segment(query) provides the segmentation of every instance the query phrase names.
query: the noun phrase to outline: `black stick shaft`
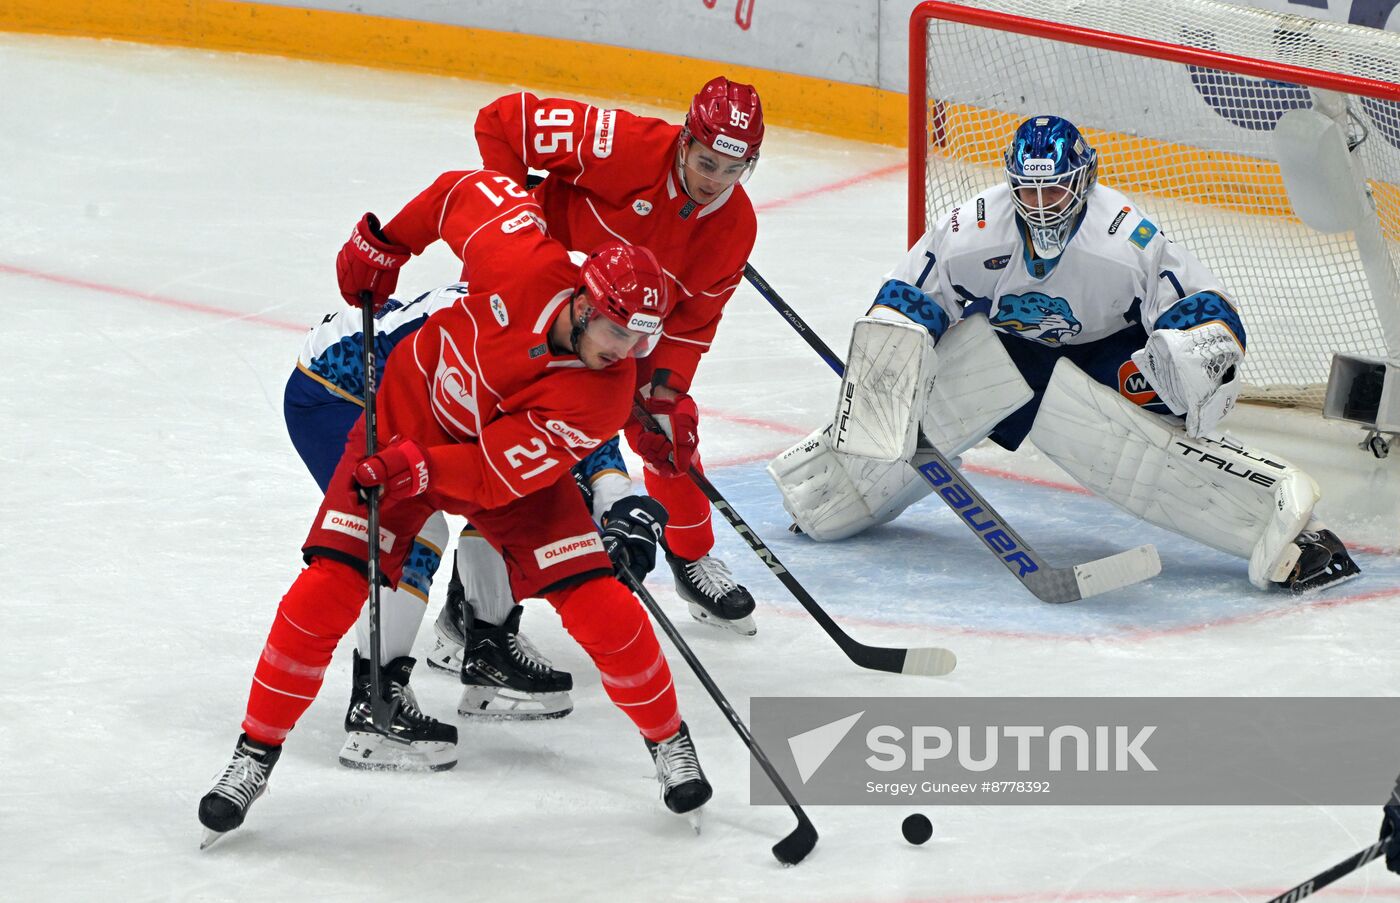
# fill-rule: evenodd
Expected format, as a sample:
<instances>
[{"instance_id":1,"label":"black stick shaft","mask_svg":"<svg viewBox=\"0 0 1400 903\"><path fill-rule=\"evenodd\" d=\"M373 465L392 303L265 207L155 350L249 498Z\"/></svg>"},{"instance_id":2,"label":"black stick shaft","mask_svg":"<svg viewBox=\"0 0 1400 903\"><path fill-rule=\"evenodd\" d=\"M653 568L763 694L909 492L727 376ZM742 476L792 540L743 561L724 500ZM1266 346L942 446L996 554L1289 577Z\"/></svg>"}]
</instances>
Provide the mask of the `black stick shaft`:
<instances>
[{"instance_id":1,"label":"black stick shaft","mask_svg":"<svg viewBox=\"0 0 1400 903\"><path fill-rule=\"evenodd\" d=\"M815 829L786 783L778 773L745 724L671 621L639 579L624 565L619 566L625 580L669 638L746 746L754 759L770 780L798 819L799 825L790 837L810 834L810 843L814 845L817 837ZM791 845L786 838L774 847L774 855L787 864L794 864L811 851L809 845L805 848L792 860Z\"/></svg>"},{"instance_id":2,"label":"black stick shaft","mask_svg":"<svg viewBox=\"0 0 1400 903\"><path fill-rule=\"evenodd\" d=\"M370 630L370 648L369 653L372 720L376 728L387 733L392 719L392 707L383 694L382 673L379 552L380 487L371 487L367 494L368 520L368 547L367 570L369 592L367 605ZM374 305L369 291L360 292L362 319L362 356L364 387L364 410L367 458L377 453L376 390L376 356L374 344Z\"/></svg>"},{"instance_id":3,"label":"black stick shaft","mask_svg":"<svg viewBox=\"0 0 1400 903\"><path fill-rule=\"evenodd\" d=\"M1388 843L1393 839L1393 835L1387 833L1374 843L1353 855L1283 893L1270 899L1267 903L1292 903L1307 897L1385 854ZM1400 777L1391 791L1389 803L1400 807Z\"/></svg>"}]
</instances>

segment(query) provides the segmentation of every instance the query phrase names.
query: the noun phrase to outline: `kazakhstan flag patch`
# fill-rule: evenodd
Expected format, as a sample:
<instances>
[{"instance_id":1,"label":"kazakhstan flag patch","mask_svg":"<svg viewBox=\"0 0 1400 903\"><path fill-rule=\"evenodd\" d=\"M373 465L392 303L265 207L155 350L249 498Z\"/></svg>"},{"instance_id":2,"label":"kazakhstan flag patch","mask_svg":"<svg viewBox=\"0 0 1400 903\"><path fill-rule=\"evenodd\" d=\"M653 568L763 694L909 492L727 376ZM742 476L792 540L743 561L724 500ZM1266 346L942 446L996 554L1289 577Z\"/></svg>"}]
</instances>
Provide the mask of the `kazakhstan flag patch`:
<instances>
[{"instance_id":1,"label":"kazakhstan flag patch","mask_svg":"<svg viewBox=\"0 0 1400 903\"><path fill-rule=\"evenodd\" d=\"M1145 249L1146 246L1157 232L1158 230L1156 226L1146 219L1142 219L1139 223L1132 231L1129 236L1129 241L1141 249Z\"/></svg>"}]
</instances>

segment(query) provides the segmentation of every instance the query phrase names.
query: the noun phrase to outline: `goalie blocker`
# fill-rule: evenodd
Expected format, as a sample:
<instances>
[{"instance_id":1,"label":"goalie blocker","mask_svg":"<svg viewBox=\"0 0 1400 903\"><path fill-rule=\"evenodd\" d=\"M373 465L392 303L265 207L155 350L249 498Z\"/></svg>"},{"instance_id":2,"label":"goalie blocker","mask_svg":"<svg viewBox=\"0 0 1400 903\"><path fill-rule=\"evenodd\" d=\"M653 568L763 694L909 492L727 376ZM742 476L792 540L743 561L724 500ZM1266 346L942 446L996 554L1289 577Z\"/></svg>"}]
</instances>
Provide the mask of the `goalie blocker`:
<instances>
[{"instance_id":1,"label":"goalie blocker","mask_svg":"<svg viewBox=\"0 0 1400 903\"><path fill-rule=\"evenodd\" d=\"M1354 577L1359 571L1339 540L1311 514L1320 494L1312 478L1277 456L1244 447L1222 435L1191 439L1175 418L1149 413L1062 358L1055 366L1029 434L1036 446L1087 488L1142 519L1249 561L1249 581L1261 589L1277 583L1299 593ZM877 311L857 322L834 421L775 458L768 468L797 527L817 541L835 541L888 521L931 491L908 461L920 426L933 445L952 457L978 443L1035 395L983 316L961 319L932 350L936 329Z\"/></svg>"}]
</instances>

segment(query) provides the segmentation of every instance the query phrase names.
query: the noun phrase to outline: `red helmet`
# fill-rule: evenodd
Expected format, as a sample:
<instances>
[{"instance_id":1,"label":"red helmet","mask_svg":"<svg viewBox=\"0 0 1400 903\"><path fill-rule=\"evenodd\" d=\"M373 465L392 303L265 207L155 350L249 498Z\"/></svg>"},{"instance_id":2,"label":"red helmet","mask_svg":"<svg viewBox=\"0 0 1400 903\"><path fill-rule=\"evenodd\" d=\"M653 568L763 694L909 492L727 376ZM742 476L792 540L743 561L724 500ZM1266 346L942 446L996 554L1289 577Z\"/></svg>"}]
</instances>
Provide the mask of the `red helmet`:
<instances>
[{"instance_id":1,"label":"red helmet","mask_svg":"<svg viewBox=\"0 0 1400 903\"><path fill-rule=\"evenodd\" d=\"M764 124L761 102L754 86L730 81L721 75L709 81L693 98L686 120L683 134L694 138L717 153L747 161L755 160L764 135Z\"/></svg>"},{"instance_id":2,"label":"red helmet","mask_svg":"<svg viewBox=\"0 0 1400 903\"><path fill-rule=\"evenodd\" d=\"M662 320L670 310L670 296L666 277L657 259L647 248L614 241L601 245L590 254L581 266L581 284L588 288L595 307L606 319L629 330L658 338L662 329Z\"/></svg>"}]
</instances>

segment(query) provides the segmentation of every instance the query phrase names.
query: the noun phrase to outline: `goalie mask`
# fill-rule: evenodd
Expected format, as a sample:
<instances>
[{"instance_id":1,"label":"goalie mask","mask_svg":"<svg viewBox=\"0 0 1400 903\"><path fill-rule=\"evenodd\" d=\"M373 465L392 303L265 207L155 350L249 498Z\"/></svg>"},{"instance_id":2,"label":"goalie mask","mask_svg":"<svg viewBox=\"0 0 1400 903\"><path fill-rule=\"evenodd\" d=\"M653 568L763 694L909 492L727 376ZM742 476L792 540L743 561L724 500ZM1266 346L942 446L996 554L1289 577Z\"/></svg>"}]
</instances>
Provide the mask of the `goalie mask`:
<instances>
[{"instance_id":1,"label":"goalie mask","mask_svg":"<svg viewBox=\"0 0 1400 903\"><path fill-rule=\"evenodd\" d=\"M1006 172L1014 207L1026 226L1037 255L1043 258L1056 258L1062 253L1084 208L1097 176L1097 154L1071 122L1056 116L1036 116L1025 121L1017 128L1005 157Z\"/></svg>"}]
</instances>

